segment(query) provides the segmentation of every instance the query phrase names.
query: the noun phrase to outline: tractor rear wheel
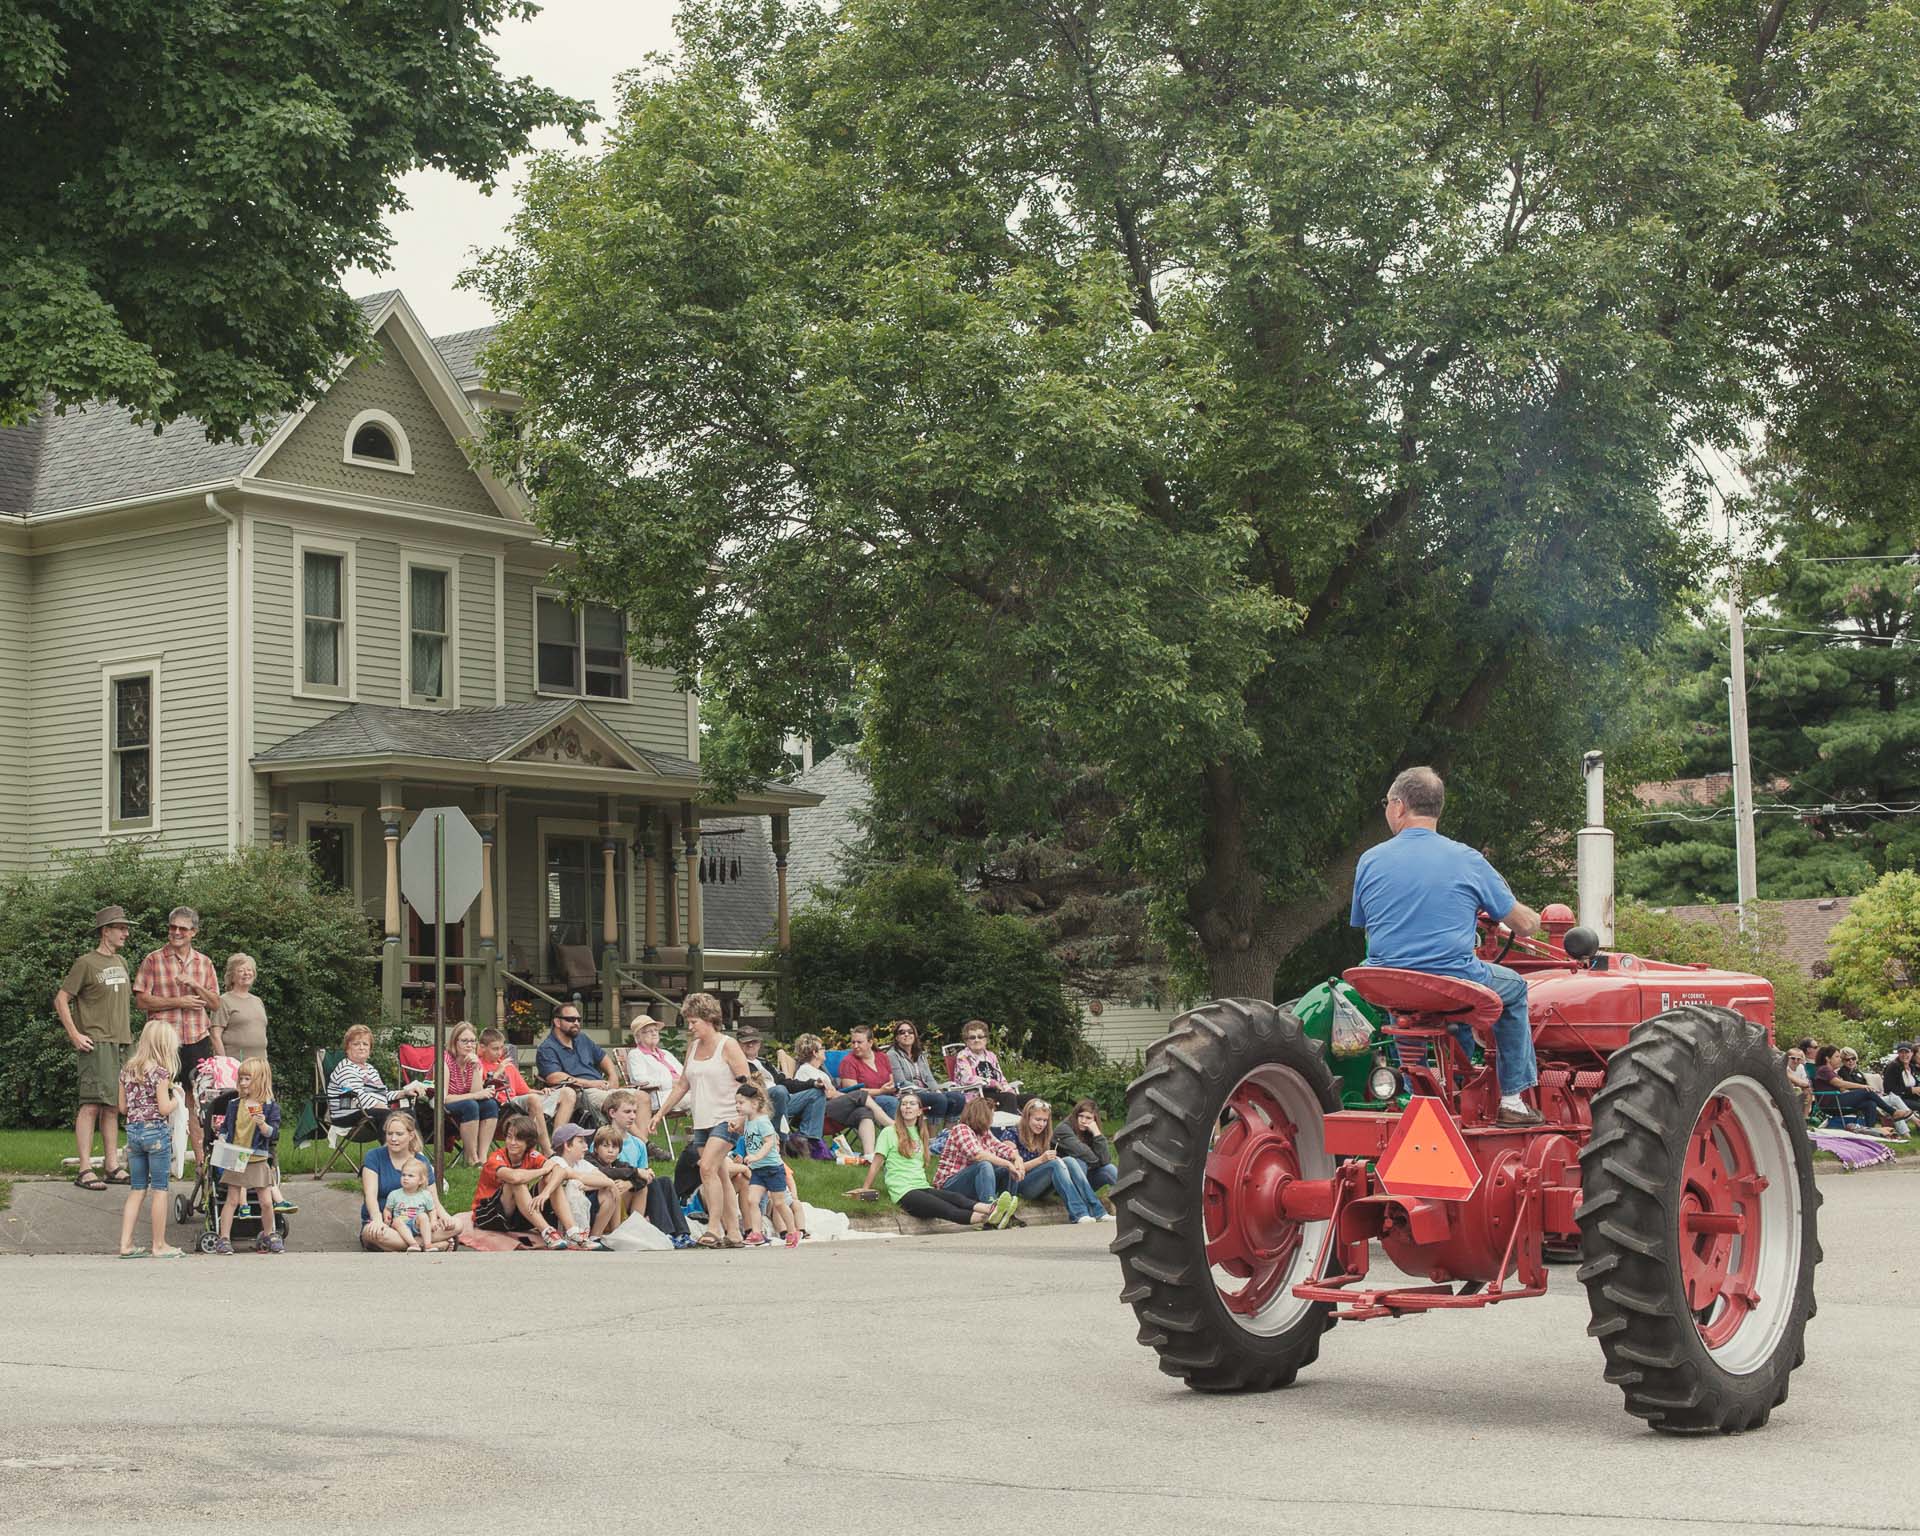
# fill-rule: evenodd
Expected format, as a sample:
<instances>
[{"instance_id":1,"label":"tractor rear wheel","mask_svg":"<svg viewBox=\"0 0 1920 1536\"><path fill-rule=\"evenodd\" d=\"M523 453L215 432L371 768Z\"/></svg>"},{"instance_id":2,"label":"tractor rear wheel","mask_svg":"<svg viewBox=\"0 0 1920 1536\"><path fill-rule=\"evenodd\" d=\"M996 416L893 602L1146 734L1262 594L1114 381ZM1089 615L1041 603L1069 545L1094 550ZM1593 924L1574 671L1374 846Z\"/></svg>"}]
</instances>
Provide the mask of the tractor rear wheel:
<instances>
[{"instance_id":1,"label":"tractor rear wheel","mask_svg":"<svg viewBox=\"0 0 1920 1536\"><path fill-rule=\"evenodd\" d=\"M1261 1000L1213 1001L1174 1019L1170 1033L1149 1050L1145 1072L1128 1088L1126 1124L1117 1134L1123 1170L1114 1192L1119 1231L1113 1246L1126 1280L1121 1296L1139 1317L1139 1340L1157 1351L1161 1369L1201 1391L1262 1390L1285 1386L1317 1355L1320 1336L1333 1324L1328 1305L1296 1299L1290 1290L1312 1266L1325 1224L1289 1222L1279 1214L1278 1191L1289 1179L1329 1177L1334 1163L1325 1148L1324 1114L1340 1109L1339 1089L1323 1056L1291 1011Z\"/></svg>"},{"instance_id":2,"label":"tractor rear wheel","mask_svg":"<svg viewBox=\"0 0 1920 1536\"><path fill-rule=\"evenodd\" d=\"M1760 1427L1787 1396L1789 1375L1804 1357L1804 1326L1813 1309L1813 1273L1819 1258L1815 1213L1819 1204L1804 1121L1763 1029L1722 1007L1682 1006L1645 1021L1608 1061L1606 1084L1594 1098L1592 1138L1581 1155L1583 1200L1578 1214L1592 1324L1609 1364L1605 1379L1623 1388L1627 1410L1662 1432L1736 1432Z\"/></svg>"}]
</instances>

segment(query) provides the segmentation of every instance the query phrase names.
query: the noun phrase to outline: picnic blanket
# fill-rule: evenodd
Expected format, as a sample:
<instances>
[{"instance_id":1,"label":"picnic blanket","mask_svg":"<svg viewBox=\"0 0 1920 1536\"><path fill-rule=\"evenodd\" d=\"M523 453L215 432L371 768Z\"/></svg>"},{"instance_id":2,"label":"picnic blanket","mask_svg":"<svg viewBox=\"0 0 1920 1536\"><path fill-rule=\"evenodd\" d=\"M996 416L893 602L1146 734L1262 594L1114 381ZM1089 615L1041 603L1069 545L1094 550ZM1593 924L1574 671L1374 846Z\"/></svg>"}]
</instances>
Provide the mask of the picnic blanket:
<instances>
[{"instance_id":1,"label":"picnic blanket","mask_svg":"<svg viewBox=\"0 0 1920 1536\"><path fill-rule=\"evenodd\" d=\"M1814 1147L1833 1153L1849 1170L1894 1160L1894 1152L1888 1142L1882 1138L1848 1130L1820 1129L1809 1132Z\"/></svg>"}]
</instances>

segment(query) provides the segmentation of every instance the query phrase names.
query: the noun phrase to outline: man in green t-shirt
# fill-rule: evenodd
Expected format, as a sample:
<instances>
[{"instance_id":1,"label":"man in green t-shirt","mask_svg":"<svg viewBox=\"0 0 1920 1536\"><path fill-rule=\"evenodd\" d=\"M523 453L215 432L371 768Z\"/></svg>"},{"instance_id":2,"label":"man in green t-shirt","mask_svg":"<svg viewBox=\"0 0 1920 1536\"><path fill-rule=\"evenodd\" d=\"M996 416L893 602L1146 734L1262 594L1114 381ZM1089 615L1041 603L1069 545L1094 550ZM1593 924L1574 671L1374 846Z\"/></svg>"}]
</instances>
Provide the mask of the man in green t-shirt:
<instances>
[{"instance_id":1,"label":"man in green t-shirt","mask_svg":"<svg viewBox=\"0 0 1920 1536\"><path fill-rule=\"evenodd\" d=\"M130 1024L132 977L119 953L129 938L130 926L123 908L111 905L96 913L97 946L76 959L54 997L54 1009L77 1055L77 1106L75 1126L79 1171L74 1183L87 1190L104 1190L108 1184L128 1182L129 1176L121 1167L117 1142L119 1115L119 1075L132 1043ZM104 1146L103 1177L90 1166L96 1123Z\"/></svg>"}]
</instances>

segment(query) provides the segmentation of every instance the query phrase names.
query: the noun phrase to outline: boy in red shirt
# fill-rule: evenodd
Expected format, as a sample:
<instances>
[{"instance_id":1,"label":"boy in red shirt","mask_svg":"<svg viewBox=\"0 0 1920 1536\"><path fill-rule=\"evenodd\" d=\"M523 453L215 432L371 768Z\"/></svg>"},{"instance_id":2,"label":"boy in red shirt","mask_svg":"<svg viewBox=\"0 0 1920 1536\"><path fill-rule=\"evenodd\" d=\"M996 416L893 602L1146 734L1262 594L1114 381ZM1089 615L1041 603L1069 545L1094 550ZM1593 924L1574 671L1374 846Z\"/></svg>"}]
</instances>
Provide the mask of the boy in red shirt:
<instances>
[{"instance_id":1,"label":"boy in red shirt","mask_svg":"<svg viewBox=\"0 0 1920 1536\"><path fill-rule=\"evenodd\" d=\"M531 1118L518 1114L507 1121L503 1145L493 1151L481 1168L472 1209L476 1229L510 1233L537 1233L548 1249L559 1250L569 1246L559 1230L571 1220L564 1193L568 1170L564 1162L550 1160L534 1147L537 1126Z\"/></svg>"},{"instance_id":2,"label":"boy in red shirt","mask_svg":"<svg viewBox=\"0 0 1920 1536\"><path fill-rule=\"evenodd\" d=\"M531 1089L513 1061L506 1057L506 1037L499 1028L489 1028L481 1033L478 1041L479 1055L484 1067L487 1081L501 1107L503 1119L516 1112L528 1118L536 1130L540 1148L544 1156L551 1157L552 1151L542 1097Z\"/></svg>"}]
</instances>

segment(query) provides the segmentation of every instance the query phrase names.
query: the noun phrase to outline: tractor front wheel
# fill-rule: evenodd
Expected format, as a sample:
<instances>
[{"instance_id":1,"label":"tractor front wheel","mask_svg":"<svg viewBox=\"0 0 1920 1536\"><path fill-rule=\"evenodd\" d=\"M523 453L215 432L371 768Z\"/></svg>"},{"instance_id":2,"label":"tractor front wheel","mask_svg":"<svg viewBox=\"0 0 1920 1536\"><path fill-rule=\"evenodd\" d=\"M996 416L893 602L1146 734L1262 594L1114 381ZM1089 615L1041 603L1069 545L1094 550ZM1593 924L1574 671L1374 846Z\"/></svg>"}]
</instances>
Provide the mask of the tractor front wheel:
<instances>
[{"instance_id":1,"label":"tractor front wheel","mask_svg":"<svg viewBox=\"0 0 1920 1536\"><path fill-rule=\"evenodd\" d=\"M1787 1396L1789 1375L1804 1357L1804 1325L1814 1309L1813 1275L1819 1256L1810 1145L1804 1121L1763 1030L1728 1009L1685 1005L1645 1021L1608 1063L1606 1083L1594 1099L1593 1136L1581 1155L1583 1200L1578 1214L1592 1324L1607 1359L1606 1380L1623 1388L1627 1411L1670 1433L1736 1432L1760 1427Z\"/></svg>"},{"instance_id":2,"label":"tractor front wheel","mask_svg":"<svg viewBox=\"0 0 1920 1536\"><path fill-rule=\"evenodd\" d=\"M1149 1052L1145 1072L1128 1088L1126 1124L1118 1134L1123 1173L1114 1191L1119 1234L1112 1245L1126 1280L1121 1295L1140 1319L1139 1339L1157 1352L1161 1369L1199 1390L1264 1390L1287 1385L1317 1354L1321 1334L1333 1325L1329 1307L1291 1295L1313 1262L1326 1224L1288 1221L1279 1209L1279 1193L1292 1179L1325 1179L1334 1169L1325 1147L1324 1114L1340 1109L1339 1089L1319 1049L1289 1009L1246 999L1214 1001L1180 1016Z\"/></svg>"}]
</instances>

